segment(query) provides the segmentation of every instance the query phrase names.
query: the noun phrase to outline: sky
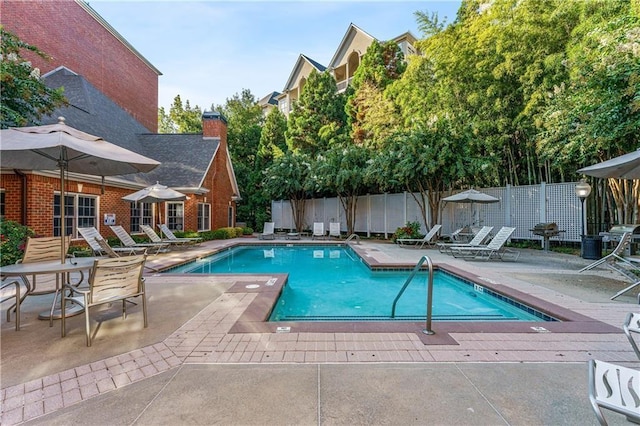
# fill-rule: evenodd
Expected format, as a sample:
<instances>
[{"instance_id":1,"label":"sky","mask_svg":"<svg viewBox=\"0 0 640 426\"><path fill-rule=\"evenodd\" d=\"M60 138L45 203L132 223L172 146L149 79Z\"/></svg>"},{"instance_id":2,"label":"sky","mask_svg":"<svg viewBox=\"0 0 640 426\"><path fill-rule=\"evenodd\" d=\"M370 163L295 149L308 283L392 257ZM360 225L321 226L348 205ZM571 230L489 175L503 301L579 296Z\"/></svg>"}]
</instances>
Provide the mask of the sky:
<instances>
[{"instance_id":1,"label":"sky","mask_svg":"<svg viewBox=\"0 0 640 426\"><path fill-rule=\"evenodd\" d=\"M300 54L304 54L325 66L329 63L351 22L378 40L387 40L409 31L421 39L414 11L437 12L440 21L447 16L447 22L454 21L461 0L387 1L308 1L194 1L92 0L88 3L143 56L163 74L159 78L159 105L168 109L178 94L193 107L197 105L204 111L221 104L248 88L257 100L275 91L281 92Z\"/></svg>"}]
</instances>

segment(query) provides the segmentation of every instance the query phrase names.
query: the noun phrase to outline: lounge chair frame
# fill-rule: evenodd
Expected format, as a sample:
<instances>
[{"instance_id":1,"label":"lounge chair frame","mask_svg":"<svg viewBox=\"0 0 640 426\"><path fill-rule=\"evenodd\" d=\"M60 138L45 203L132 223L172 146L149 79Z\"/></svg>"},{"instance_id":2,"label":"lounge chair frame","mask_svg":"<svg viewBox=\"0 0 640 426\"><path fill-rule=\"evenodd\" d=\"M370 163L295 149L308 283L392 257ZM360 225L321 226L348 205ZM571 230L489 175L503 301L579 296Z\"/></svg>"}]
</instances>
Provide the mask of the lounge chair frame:
<instances>
[{"instance_id":1,"label":"lounge chair frame","mask_svg":"<svg viewBox=\"0 0 640 426\"><path fill-rule=\"evenodd\" d=\"M329 237L331 237L341 239L341 226L339 222L330 222L329 227Z\"/></svg>"},{"instance_id":2,"label":"lounge chair frame","mask_svg":"<svg viewBox=\"0 0 640 426\"><path fill-rule=\"evenodd\" d=\"M313 227L312 240L316 238L320 238L325 239L326 235L324 229L324 223L322 222L314 222Z\"/></svg>"},{"instance_id":3,"label":"lounge chair frame","mask_svg":"<svg viewBox=\"0 0 640 426\"><path fill-rule=\"evenodd\" d=\"M111 247L106 240L98 231L95 227L86 227L84 228L77 228L78 232L87 243L92 250L95 256L100 256L105 255L110 256L110 251L119 254L124 254L133 255L146 253L147 247ZM110 247L107 251L106 246Z\"/></svg>"},{"instance_id":4,"label":"lounge chair frame","mask_svg":"<svg viewBox=\"0 0 640 426\"><path fill-rule=\"evenodd\" d=\"M110 227L115 234L125 247L132 248L132 247L139 248L145 248L148 250L154 249L156 254L157 254L164 250L168 249L170 243L137 243L122 226L118 225L111 225Z\"/></svg>"},{"instance_id":5,"label":"lounge chair frame","mask_svg":"<svg viewBox=\"0 0 640 426\"><path fill-rule=\"evenodd\" d=\"M593 409L600 424L606 426L607 424L602 408L610 410L626 416L629 421L636 423L640 423L640 402L634 396L640 388L640 371L617 365L593 359L588 362L589 376L589 399Z\"/></svg>"},{"instance_id":6,"label":"lounge chair frame","mask_svg":"<svg viewBox=\"0 0 640 426\"><path fill-rule=\"evenodd\" d=\"M140 225L141 230L147 235L151 242L181 246L188 245L194 243L189 239L185 239L179 238L175 240L167 239L162 239L150 226L146 225Z\"/></svg>"},{"instance_id":7,"label":"lounge chair frame","mask_svg":"<svg viewBox=\"0 0 640 426\"><path fill-rule=\"evenodd\" d=\"M188 238L180 238L176 237L174 233L170 230L166 224L158 224L158 228L159 228L161 232L167 238L165 239L177 242L185 242L193 244L197 244L202 242L202 237Z\"/></svg>"},{"instance_id":8,"label":"lounge chair frame","mask_svg":"<svg viewBox=\"0 0 640 426\"><path fill-rule=\"evenodd\" d=\"M490 235L493 229L493 226L483 226L476 234L470 242L466 243L454 243L436 242L436 246L441 253L450 254L453 247L473 247L485 245L486 240L490 238Z\"/></svg>"},{"instance_id":9,"label":"lounge chair frame","mask_svg":"<svg viewBox=\"0 0 640 426\"><path fill-rule=\"evenodd\" d=\"M396 240L396 244L397 243L402 246L408 246L421 249L426 245L429 247L434 247L436 243L437 239L437 234L440 230L442 226L441 224L435 224L424 237L420 239L402 238Z\"/></svg>"},{"instance_id":10,"label":"lounge chair frame","mask_svg":"<svg viewBox=\"0 0 640 426\"><path fill-rule=\"evenodd\" d=\"M265 222L263 226L263 232L257 236L260 240L275 239L275 226L274 222Z\"/></svg>"},{"instance_id":11,"label":"lounge chair frame","mask_svg":"<svg viewBox=\"0 0 640 426\"><path fill-rule=\"evenodd\" d=\"M486 246L466 247L453 247L451 250L453 256L457 258L463 258L467 260L475 259L482 260L491 260L498 259L503 261L506 260L511 260L515 261L518 259L520 252L506 248L505 245L515 230L517 228L511 227L502 227L490 242Z\"/></svg>"}]
</instances>

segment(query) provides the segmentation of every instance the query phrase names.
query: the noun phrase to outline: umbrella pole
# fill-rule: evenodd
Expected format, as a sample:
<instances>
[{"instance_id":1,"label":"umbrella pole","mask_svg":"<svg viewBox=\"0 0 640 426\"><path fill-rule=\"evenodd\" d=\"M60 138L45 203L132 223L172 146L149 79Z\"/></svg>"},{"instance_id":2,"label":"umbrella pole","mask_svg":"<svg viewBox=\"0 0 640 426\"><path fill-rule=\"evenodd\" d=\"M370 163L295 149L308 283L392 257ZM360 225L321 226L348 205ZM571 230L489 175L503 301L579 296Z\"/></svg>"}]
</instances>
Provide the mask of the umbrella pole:
<instances>
[{"instance_id":1,"label":"umbrella pole","mask_svg":"<svg viewBox=\"0 0 640 426\"><path fill-rule=\"evenodd\" d=\"M60 197L61 219L61 246L60 250L61 258L61 263L64 264L66 259L65 244L65 231L66 227L65 220L65 180L64 171L67 163L63 160L59 160L60 174L60 183L61 193Z\"/></svg>"}]
</instances>

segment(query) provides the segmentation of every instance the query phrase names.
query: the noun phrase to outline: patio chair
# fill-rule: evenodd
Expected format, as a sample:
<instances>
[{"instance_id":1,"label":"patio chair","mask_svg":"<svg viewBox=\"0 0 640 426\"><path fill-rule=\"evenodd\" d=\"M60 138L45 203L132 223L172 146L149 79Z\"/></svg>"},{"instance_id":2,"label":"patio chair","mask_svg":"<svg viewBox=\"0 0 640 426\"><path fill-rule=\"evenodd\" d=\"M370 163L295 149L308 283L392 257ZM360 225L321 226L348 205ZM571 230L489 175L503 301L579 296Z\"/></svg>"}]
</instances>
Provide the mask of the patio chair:
<instances>
[{"instance_id":1,"label":"patio chair","mask_svg":"<svg viewBox=\"0 0 640 426\"><path fill-rule=\"evenodd\" d=\"M424 237L420 239L400 238L395 241L402 246L409 245L416 248L424 248L425 245L432 247L434 246L437 239L437 233L441 228L441 224L435 224Z\"/></svg>"},{"instance_id":2,"label":"patio chair","mask_svg":"<svg viewBox=\"0 0 640 426\"><path fill-rule=\"evenodd\" d=\"M145 248L149 250L154 249L156 254L160 253L161 250L165 250L169 248L169 243L137 243L127 232L122 226L118 225L111 225L110 227L124 246L130 248Z\"/></svg>"},{"instance_id":3,"label":"patio chair","mask_svg":"<svg viewBox=\"0 0 640 426\"><path fill-rule=\"evenodd\" d=\"M77 228L78 232L87 243L92 250L95 256L99 256L106 255L112 257L110 252L121 254L127 254L132 255L146 253L147 247L111 247L98 231L95 227L86 227L84 228Z\"/></svg>"},{"instance_id":4,"label":"patio chair","mask_svg":"<svg viewBox=\"0 0 640 426\"><path fill-rule=\"evenodd\" d=\"M325 238L324 223L322 222L314 222L313 228L312 239L319 238Z\"/></svg>"},{"instance_id":5,"label":"patio chair","mask_svg":"<svg viewBox=\"0 0 640 426\"><path fill-rule=\"evenodd\" d=\"M588 364L589 374L589 399L598 420L601 425L606 426L607 424L602 408L604 408L626 416L628 421L636 423L640 422L640 400L638 397L638 390L640 387L640 371L626 367L591 359Z\"/></svg>"},{"instance_id":6,"label":"patio chair","mask_svg":"<svg viewBox=\"0 0 640 426\"><path fill-rule=\"evenodd\" d=\"M460 246L451 248L451 254L457 258L488 260L496 259L505 260L517 260L520 253L517 251L508 249L504 246L516 228L510 227L502 227L490 242L486 245L482 246L468 247Z\"/></svg>"},{"instance_id":7,"label":"patio chair","mask_svg":"<svg viewBox=\"0 0 640 426\"><path fill-rule=\"evenodd\" d=\"M441 253L451 254L451 249L455 247L472 247L479 246L483 245L490 236L491 231L493 230L493 226L483 226L475 235L473 239L467 243L452 243L436 242L436 245Z\"/></svg>"},{"instance_id":8,"label":"patio chair","mask_svg":"<svg viewBox=\"0 0 640 426\"><path fill-rule=\"evenodd\" d=\"M629 313L627 316L623 325L623 329L624 333L629 341L638 359L640 359L640 349L637 344L632 335L632 333L636 334L640 334L640 314L636 313Z\"/></svg>"},{"instance_id":9,"label":"patio chair","mask_svg":"<svg viewBox=\"0 0 640 426\"><path fill-rule=\"evenodd\" d=\"M632 233L627 232L622 235L618 244L607 256L595 261L578 271L582 272L593 269L601 265L606 266L613 270L618 272L631 280L633 284L615 294L611 299L612 300L635 287L640 285L640 268L634 264L633 259L628 259L622 256L632 239Z\"/></svg>"},{"instance_id":10,"label":"patio chair","mask_svg":"<svg viewBox=\"0 0 640 426\"><path fill-rule=\"evenodd\" d=\"M275 233L274 222L265 222L263 227L263 231L258 237L263 240L270 239L274 239L275 237Z\"/></svg>"},{"instance_id":11,"label":"patio chair","mask_svg":"<svg viewBox=\"0 0 640 426\"><path fill-rule=\"evenodd\" d=\"M150 226L146 225L140 225L140 227L150 240L151 242L156 243L161 243L181 246L193 243L192 239L184 238L178 238L174 240L170 239L162 239Z\"/></svg>"},{"instance_id":12,"label":"patio chair","mask_svg":"<svg viewBox=\"0 0 640 426\"><path fill-rule=\"evenodd\" d=\"M201 243L203 238L199 237L189 238L180 238L176 237L174 233L170 230L166 224L159 224L158 226L161 232L161 233L165 235L166 239L174 241L185 241L194 244Z\"/></svg>"},{"instance_id":13,"label":"patio chair","mask_svg":"<svg viewBox=\"0 0 640 426\"><path fill-rule=\"evenodd\" d=\"M341 234L340 223L338 222L330 222L329 227L329 237L334 237L340 239L341 239Z\"/></svg>"},{"instance_id":14,"label":"patio chair","mask_svg":"<svg viewBox=\"0 0 640 426\"><path fill-rule=\"evenodd\" d=\"M85 291L69 285L65 285L65 289L70 293L63 292L61 322L62 337L66 336L65 306L67 301L71 301L83 308L85 317L86 345L91 346L92 341L90 327L90 308L103 304L110 304L115 302L122 301L123 320L126 316L126 301L131 298L141 296L144 322L144 328L148 326L147 315L147 310L143 271L146 255L126 256L115 258L105 258L95 260L88 279L89 287Z\"/></svg>"},{"instance_id":15,"label":"patio chair","mask_svg":"<svg viewBox=\"0 0 640 426\"><path fill-rule=\"evenodd\" d=\"M13 309L15 312L15 330L20 331L20 305L24 296L27 292L28 288L22 279L13 279L1 282L0 283L0 303L3 303L7 301L13 301L14 303L7 310L7 322L10 322L10 314ZM23 285L25 288L23 292L20 290Z\"/></svg>"}]
</instances>

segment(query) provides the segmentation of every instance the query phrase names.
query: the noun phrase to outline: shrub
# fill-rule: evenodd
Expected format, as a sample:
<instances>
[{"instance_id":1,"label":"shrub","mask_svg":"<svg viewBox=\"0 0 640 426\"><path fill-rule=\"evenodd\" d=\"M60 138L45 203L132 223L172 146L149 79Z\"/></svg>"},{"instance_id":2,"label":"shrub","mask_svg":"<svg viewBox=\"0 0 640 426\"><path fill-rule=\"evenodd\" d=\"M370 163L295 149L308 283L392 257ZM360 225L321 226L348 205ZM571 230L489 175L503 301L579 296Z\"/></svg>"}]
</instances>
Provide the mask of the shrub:
<instances>
[{"instance_id":1,"label":"shrub","mask_svg":"<svg viewBox=\"0 0 640 426\"><path fill-rule=\"evenodd\" d=\"M0 265L3 266L13 264L22 258L27 237L31 236L35 236L35 233L29 228L14 221L6 220L0 220Z\"/></svg>"},{"instance_id":2,"label":"shrub","mask_svg":"<svg viewBox=\"0 0 640 426\"><path fill-rule=\"evenodd\" d=\"M245 235L252 235L254 233L254 229L250 227L246 227L242 228L242 234Z\"/></svg>"},{"instance_id":3,"label":"shrub","mask_svg":"<svg viewBox=\"0 0 640 426\"><path fill-rule=\"evenodd\" d=\"M406 238L415 239L422 238L422 235L420 233L420 228L421 226L419 222L415 221L416 222L409 222L403 227L399 227L395 232L392 237L393 242L400 238Z\"/></svg>"},{"instance_id":4,"label":"shrub","mask_svg":"<svg viewBox=\"0 0 640 426\"><path fill-rule=\"evenodd\" d=\"M243 234L243 228L241 227L235 227L235 237L241 237Z\"/></svg>"},{"instance_id":5,"label":"shrub","mask_svg":"<svg viewBox=\"0 0 640 426\"><path fill-rule=\"evenodd\" d=\"M235 238L235 229L233 228L221 228L214 231L213 232L213 239L226 239Z\"/></svg>"}]
</instances>

